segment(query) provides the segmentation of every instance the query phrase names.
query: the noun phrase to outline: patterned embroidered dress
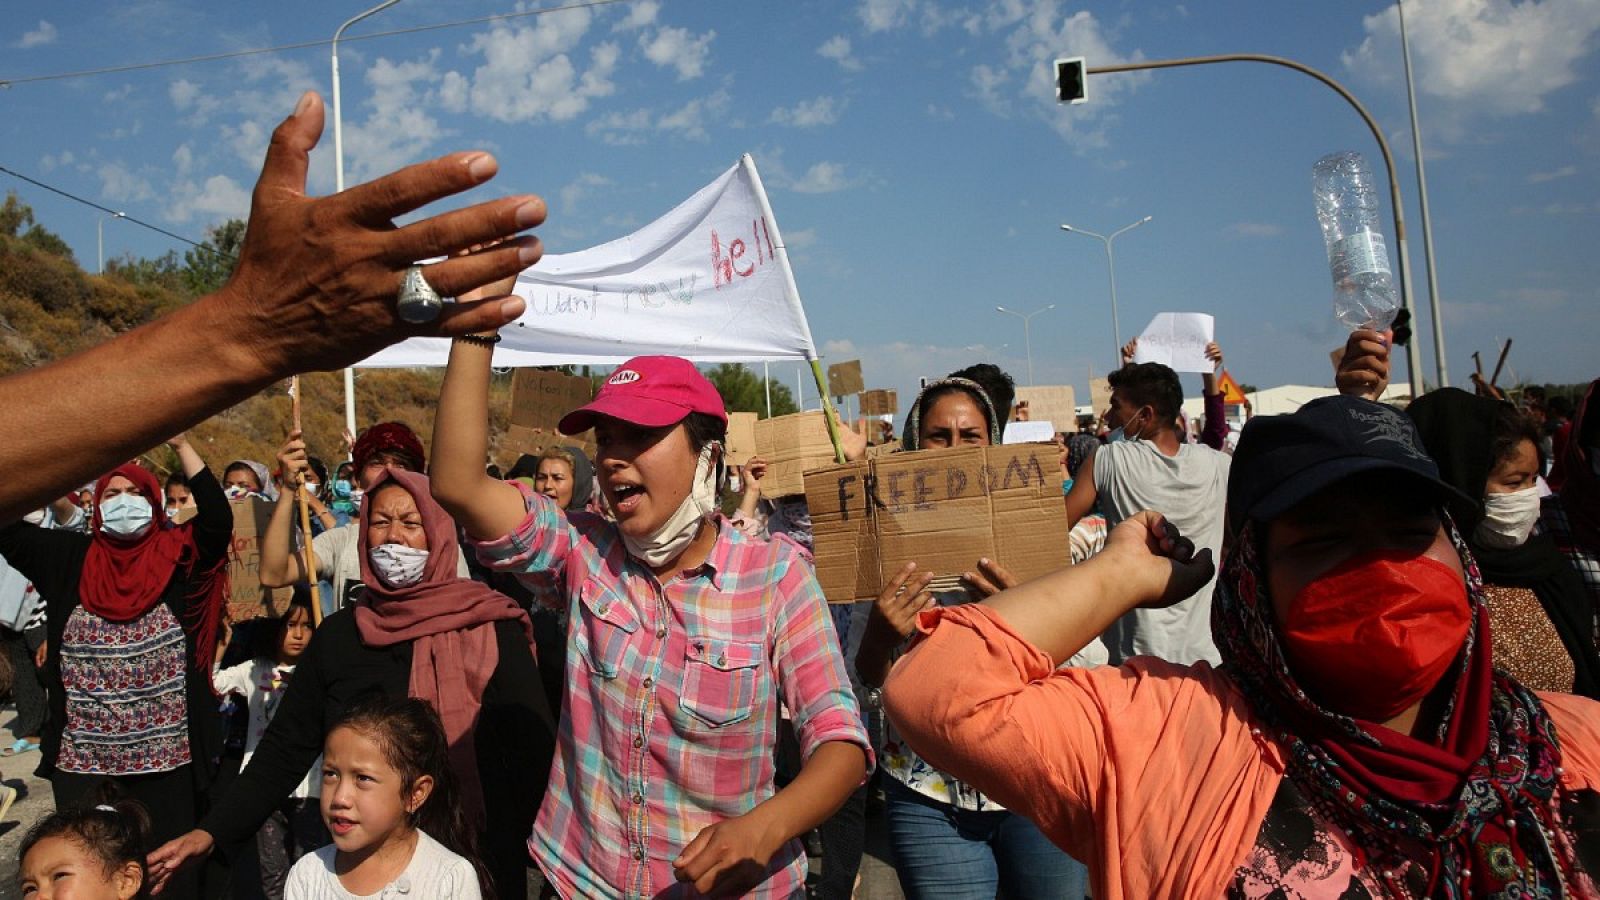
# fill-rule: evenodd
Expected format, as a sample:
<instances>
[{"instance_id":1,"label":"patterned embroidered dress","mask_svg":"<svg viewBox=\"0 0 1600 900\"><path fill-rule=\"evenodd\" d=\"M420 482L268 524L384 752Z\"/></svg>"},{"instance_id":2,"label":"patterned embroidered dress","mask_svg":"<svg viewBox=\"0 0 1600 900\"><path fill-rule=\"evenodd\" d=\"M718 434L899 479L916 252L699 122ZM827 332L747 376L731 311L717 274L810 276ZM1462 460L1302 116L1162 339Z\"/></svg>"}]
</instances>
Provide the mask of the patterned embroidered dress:
<instances>
[{"instance_id":1,"label":"patterned embroidered dress","mask_svg":"<svg viewBox=\"0 0 1600 900\"><path fill-rule=\"evenodd\" d=\"M160 603L134 622L114 623L77 607L66 624L59 659L67 713L56 767L65 772L119 776L167 772L191 762L185 692L185 634L166 604Z\"/></svg>"}]
</instances>

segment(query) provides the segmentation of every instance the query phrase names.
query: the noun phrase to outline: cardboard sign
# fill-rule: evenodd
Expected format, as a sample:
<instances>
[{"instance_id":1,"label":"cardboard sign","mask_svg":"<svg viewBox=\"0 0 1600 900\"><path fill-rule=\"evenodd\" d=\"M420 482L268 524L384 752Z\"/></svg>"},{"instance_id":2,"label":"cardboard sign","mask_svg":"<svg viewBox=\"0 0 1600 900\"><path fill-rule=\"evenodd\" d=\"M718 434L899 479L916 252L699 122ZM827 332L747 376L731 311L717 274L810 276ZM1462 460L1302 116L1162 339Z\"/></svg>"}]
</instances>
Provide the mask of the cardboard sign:
<instances>
[{"instance_id":1,"label":"cardboard sign","mask_svg":"<svg viewBox=\"0 0 1600 900\"><path fill-rule=\"evenodd\" d=\"M813 411L760 420L754 426L755 452L768 462L768 471L762 482L762 493L770 498L803 494L805 489L804 475L807 471L835 464L836 459L822 411Z\"/></svg>"},{"instance_id":2,"label":"cardboard sign","mask_svg":"<svg viewBox=\"0 0 1600 900\"><path fill-rule=\"evenodd\" d=\"M853 360L829 366L827 370L828 387L830 396L840 398L861 393L864 389L860 360Z\"/></svg>"},{"instance_id":3,"label":"cardboard sign","mask_svg":"<svg viewBox=\"0 0 1600 900\"><path fill-rule=\"evenodd\" d=\"M239 622L262 616L277 617L287 609L293 594L293 588L264 588L260 582L260 539L266 530L276 504L256 497L251 497L231 504L234 520L234 528L229 554L229 571L231 590L228 606L232 621Z\"/></svg>"},{"instance_id":4,"label":"cardboard sign","mask_svg":"<svg viewBox=\"0 0 1600 900\"><path fill-rule=\"evenodd\" d=\"M1052 443L902 453L808 472L805 491L812 518L816 573L829 602L848 602L877 596L907 561L935 574L932 590L962 589L961 573L973 570L979 557L992 558L1024 582L1069 564L1068 532L1061 498L1059 452Z\"/></svg>"},{"instance_id":5,"label":"cardboard sign","mask_svg":"<svg viewBox=\"0 0 1600 900\"><path fill-rule=\"evenodd\" d=\"M1028 403L1028 421L1045 421L1055 423L1058 431L1076 431L1076 400L1074 387L1068 385L1050 386L1016 387L1016 401Z\"/></svg>"},{"instance_id":6,"label":"cardboard sign","mask_svg":"<svg viewBox=\"0 0 1600 900\"><path fill-rule=\"evenodd\" d=\"M181 525L195 518L198 512L198 507L190 504L189 506L181 507L169 518L173 525Z\"/></svg>"},{"instance_id":7,"label":"cardboard sign","mask_svg":"<svg viewBox=\"0 0 1600 900\"><path fill-rule=\"evenodd\" d=\"M859 397L861 415L870 416L895 415L898 411L897 391L893 390L876 389L862 392Z\"/></svg>"},{"instance_id":8,"label":"cardboard sign","mask_svg":"<svg viewBox=\"0 0 1600 900\"><path fill-rule=\"evenodd\" d=\"M725 454L728 465L744 465L751 457L756 455L755 427L759 417L754 412L734 412L729 414Z\"/></svg>"},{"instance_id":9,"label":"cardboard sign","mask_svg":"<svg viewBox=\"0 0 1600 900\"><path fill-rule=\"evenodd\" d=\"M513 377L511 397L511 424L528 428L541 428L548 434L558 434L556 427L562 417L589 402L592 397L589 379L557 372L528 368L517 368Z\"/></svg>"},{"instance_id":10,"label":"cardboard sign","mask_svg":"<svg viewBox=\"0 0 1600 900\"><path fill-rule=\"evenodd\" d=\"M1104 416L1111 406L1112 389L1108 378L1093 378L1090 382L1091 405L1097 420Z\"/></svg>"}]
</instances>

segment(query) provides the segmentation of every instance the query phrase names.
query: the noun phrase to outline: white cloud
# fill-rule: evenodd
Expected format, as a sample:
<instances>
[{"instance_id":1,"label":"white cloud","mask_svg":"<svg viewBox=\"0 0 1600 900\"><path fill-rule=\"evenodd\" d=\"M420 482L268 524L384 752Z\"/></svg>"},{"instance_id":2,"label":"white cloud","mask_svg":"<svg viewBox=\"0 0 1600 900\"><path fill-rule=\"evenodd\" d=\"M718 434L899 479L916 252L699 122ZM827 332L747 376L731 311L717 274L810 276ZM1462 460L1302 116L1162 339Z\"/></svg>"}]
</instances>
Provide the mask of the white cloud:
<instances>
[{"instance_id":1,"label":"white cloud","mask_svg":"<svg viewBox=\"0 0 1600 900\"><path fill-rule=\"evenodd\" d=\"M58 37L58 30L51 22L40 20L38 27L33 30L25 32L19 40L12 45L23 50L55 43Z\"/></svg>"},{"instance_id":2,"label":"white cloud","mask_svg":"<svg viewBox=\"0 0 1600 900\"><path fill-rule=\"evenodd\" d=\"M175 222L189 222L199 216L209 223L234 218L244 218L248 216L250 201L249 192L232 179L223 175L213 175L200 185L191 180L184 180L174 185L171 192L173 199L166 213L168 219Z\"/></svg>"},{"instance_id":3,"label":"white cloud","mask_svg":"<svg viewBox=\"0 0 1600 900\"><path fill-rule=\"evenodd\" d=\"M799 193L829 193L847 189L856 185L857 181L848 176L844 165L836 162L822 161L811 166L803 176L788 185L789 189Z\"/></svg>"},{"instance_id":4,"label":"white cloud","mask_svg":"<svg viewBox=\"0 0 1600 900\"><path fill-rule=\"evenodd\" d=\"M631 5L627 16L613 26L613 31L627 31L636 30L654 24L658 17L660 5L656 0L641 0Z\"/></svg>"},{"instance_id":5,"label":"white cloud","mask_svg":"<svg viewBox=\"0 0 1600 900\"><path fill-rule=\"evenodd\" d=\"M709 54L710 44L717 32L710 31L696 37L686 28L664 27L659 29L652 35L640 35L639 44L647 59L658 66L676 68L680 82L702 76Z\"/></svg>"},{"instance_id":6,"label":"white cloud","mask_svg":"<svg viewBox=\"0 0 1600 900\"><path fill-rule=\"evenodd\" d=\"M929 118L942 121L950 121L955 119L955 113L947 106L933 103L929 103L926 108L926 113Z\"/></svg>"},{"instance_id":7,"label":"white cloud","mask_svg":"<svg viewBox=\"0 0 1600 900\"><path fill-rule=\"evenodd\" d=\"M118 88L105 92L102 97L103 101L109 103L117 103L129 97L134 91L133 85L129 84L125 84Z\"/></svg>"},{"instance_id":8,"label":"white cloud","mask_svg":"<svg viewBox=\"0 0 1600 900\"><path fill-rule=\"evenodd\" d=\"M819 46L816 52L823 57L835 61L843 70L851 72L857 72L863 69L862 63L853 55L851 41L846 35L835 35Z\"/></svg>"},{"instance_id":9,"label":"white cloud","mask_svg":"<svg viewBox=\"0 0 1600 900\"><path fill-rule=\"evenodd\" d=\"M1527 177L1528 184L1536 184L1574 176L1579 172L1575 165L1566 165L1549 172L1532 172Z\"/></svg>"},{"instance_id":10,"label":"white cloud","mask_svg":"<svg viewBox=\"0 0 1600 900\"><path fill-rule=\"evenodd\" d=\"M1447 102L1448 110L1435 110L1436 130L1449 140L1465 136L1467 119L1479 116L1511 116L1542 111L1547 96L1588 74L1581 62L1591 54L1600 25L1600 4L1590 0L1550 0L1518 2L1511 0L1431 0L1407 5L1407 36L1412 52L1415 84L1423 95ZM1392 7L1362 20L1367 36L1360 46L1342 55L1346 67L1381 83L1397 84L1403 77L1396 10Z\"/></svg>"},{"instance_id":11,"label":"white cloud","mask_svg":"<svg viewBox=\"0 0 1600 900\"><path fill-rule=\"evenodd\" d=\"M110 162L99 165L96 173L101 182L101 192L104 197L113 201L122 202L145 201L155 196L155 192L149 180L133 172L120 162Z\"/></svg>"},{"instance_id":12,"label":"white cloud","mask_svg":"<svg viewBox=\"0 0 1600 900\"><path fill-rule=\"evenodd\" d=\"M613 181L596 173L583 172L575 180L562 187L559 192L562 212L568 215L576 214L580 201L595 188L611 185Z\"/></svg>"},{"instance_id":13,"label":"white cloud","mask_svg":"<svg viewBox=\"0 0 1600 900\"><path fill-rule=\"evenodd\" d=\"M47 154L42 157L40 163L41 170L47 173L59 167L64 167L72 164L76 159L71 150L64 150L59 154L53 155Z\"/></svg>"},{"instance_id":14,"label":"white cloud","mask_svg":"<svg viewBox=\"0 0 1600 900\"><path fill-rule=\"evenodd\" d=\"M803 250L815 245L817 240L816 230L812 228L785 232L783 236L786 248L790 250Z\"/></svg>"},{"instance_id":15,"label":"white cloud","mask_svg":"<svg viewBox=\"0 0 1600 900\"><path fill-rule=\"evenodd\" d=\"M169 98L177 110L184 111L190 108L200 98L202 91L200 84L180 78L169 84L168 92Z\"/></svg>"},{"instance_id":16,"label":"white cloud","mask_svg":"<svg viewBox=\"0 0 1600 900\"><path fill-rule=\"evenodd\" d=\"M908 21L912 13L919 5L918 0L864 0L857 12L869 32L886 31L900 26Z\"/></svg>"},{"instance_id":17,"label":"white cloud","mask_svg":"<svg viewBox=\"0 0 1600 900\"><path fill-rule=\"evenodd\" d=\"M802 101L791 108L777 108L771 113L770 121L774 123L799 128L817 127L834 124L845 105L845 101L837 100L831 96L821 96L812 100Z\"/></svg>"},{"instance_id":18,"label":"white cloud","mask_svg":"<svg viewBox=\"0 0 1600 900\"><path fill-rule=\"evenodd\" d=\"M441 105L446 111L454 113L461 113L466 110L469 102L471 87L470 82L458 72L450 71L443 76L439 85L438 94Z\"/></svg>"},{"instance_id":19,"label":"white cloud","mask_svg":"<svg viewBox=\"0 0 1600 900\"><path fill-rule=\"evenodd\" d=\"M1232 236L1250 238L1270 238L1280 236L1283 230L1281 226L1275 224L1251 222L1240 222L1226 227L1223 231Z\"/></svg>"},{"instance_id":20,"label":"white cloud","mask_svg":"<svg viewBox=\"0 0 1600 900\"><path fill-rule=\"evenodd\" d=\"M568 121L585 112L595 98L611 95L616 90L612 81L621 49L613 42L603 42L590 49L588 66L580 72L572 57L594 20L588 9L578 8L556 16L539 16L531 26L497 27L488 32L475 35L467 50L483 56L485 62L473 72L470 96L472 111L501 122Z\"/></svg>"},{"instance_id":21,"label":"white cloud","mask_svg":"<svg viewBox=\"0 0 1600 900\"><path fill-rule=\"evenodd\" d=\"M612 111L588 123L586 133L612 145L632 145L644 143L652 132L674 134L691 140L702 141L708 138L707 125L724 117L732 98L724 88L710 95L692 100L674 110L656 116L649 109L641 108L630 111Z\"/></svg>"},{"instance_id":22,"label":"white cloud","mask_svg":"<svg viewBox=\"0 0 1600 900\"><path fill-rule=\"evenodd\" d=\"M436 142L448 133L429 112L438 100L427 88L442 82L435 65L441 51L434 49L422 58L399 62L380 57L366 70L365 79L371 93L362 106L365 117L344 127L345 153L350 183L365 181L425 158ZM263 133L253 136L257 145L266 138Z\"/></svg>"}]
</instances>

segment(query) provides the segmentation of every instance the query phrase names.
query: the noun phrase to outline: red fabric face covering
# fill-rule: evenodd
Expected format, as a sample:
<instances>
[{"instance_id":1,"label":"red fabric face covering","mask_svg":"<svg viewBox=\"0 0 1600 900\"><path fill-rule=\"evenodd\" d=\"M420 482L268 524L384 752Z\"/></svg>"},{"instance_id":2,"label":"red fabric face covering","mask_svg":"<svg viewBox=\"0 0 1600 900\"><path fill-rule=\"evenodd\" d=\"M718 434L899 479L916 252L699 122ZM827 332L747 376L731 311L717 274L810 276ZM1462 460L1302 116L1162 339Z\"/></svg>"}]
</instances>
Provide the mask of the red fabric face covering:
<instances>
[{"instance_id":1,"label":"red fabric face covering","mask_svg":"<svg viewBox=\"0 0 1600 900\"><path fill-rule=\"evenodd\" d=\"M1382 724L1422 700L1447 672L1464 644L1469 628L1470 614L1464 578L1441 561L1396 550L1384 550L1351 558L1310 583L1294 599L1282 631L1285 649L1294 672L1324 706L1358 719Z\"/></svg>"}]
</instances>

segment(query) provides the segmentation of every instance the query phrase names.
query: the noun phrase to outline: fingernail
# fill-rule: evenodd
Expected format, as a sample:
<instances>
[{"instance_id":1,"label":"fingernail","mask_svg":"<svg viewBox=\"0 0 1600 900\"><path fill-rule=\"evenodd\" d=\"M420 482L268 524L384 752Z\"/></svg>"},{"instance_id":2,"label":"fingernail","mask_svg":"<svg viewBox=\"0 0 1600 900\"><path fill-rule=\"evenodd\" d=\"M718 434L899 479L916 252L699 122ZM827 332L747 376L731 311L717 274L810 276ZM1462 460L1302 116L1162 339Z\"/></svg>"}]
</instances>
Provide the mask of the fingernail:
<instances>
[{"instance_id":1,"label":"fingernail","mask_svg":"<svg viewBox=\"0 0 1600 900\"><path fill-rule=\"evenodd\" d=\"M515 214L515 222L518 229L529 228L541 223L544 219L544 204L538 200L530 200L517 207Z\"/></svg>"},{"instance_id":2,"label":"fingernail","mask_svg":"<svg viewBox=\"0 0 1600 900\"><path fill-rule=\"evenodd\" d=\"M497 164L493 156L485 153L475 156L468 161L468 170L473 177L480 180L490 178L497 170Z\"/></svg>"},{"instance_id":3,"label":"fingernail","mask_svg":"<svg viewBox=\"0 0 1600 900\"><path fill-rule=\"evenodd\" d=\"M981 557L979 561L979 565L984 565L989 563L989 559L985 557Z\"/></svg>"},{"instance_id":4,"label":"fingernail","mask_svg":"<svg viewBox=\"0 0 1600 900\"><path fill-rule=\"evenodd\" d=\"M513 296L501 302L500 309L501 315L509 320L520 317L525 310L525 303L522 298Z\"/></svg>"},{"instance_id":5,"label":"fingernail","mask_svg":"<svg viewBox=\"0 0 1600 900\"><path fill-rule=\"evenodd\" d=\"M538 261L542 254L542 248L536 241L520 247L518 251L518 261L525 266L531 265Z\"/></svg>"},{"instance_id":6,"label":"fingernail","mask_svg":"<svg viewBox=\"0 0 1600 900\"><path fill-rule=\"evenodd\" d=\"M292 115L297 118L304 114L312 104L315 96L313 92L309 91L303 93Z\"/></svg>"}]
</instances>

